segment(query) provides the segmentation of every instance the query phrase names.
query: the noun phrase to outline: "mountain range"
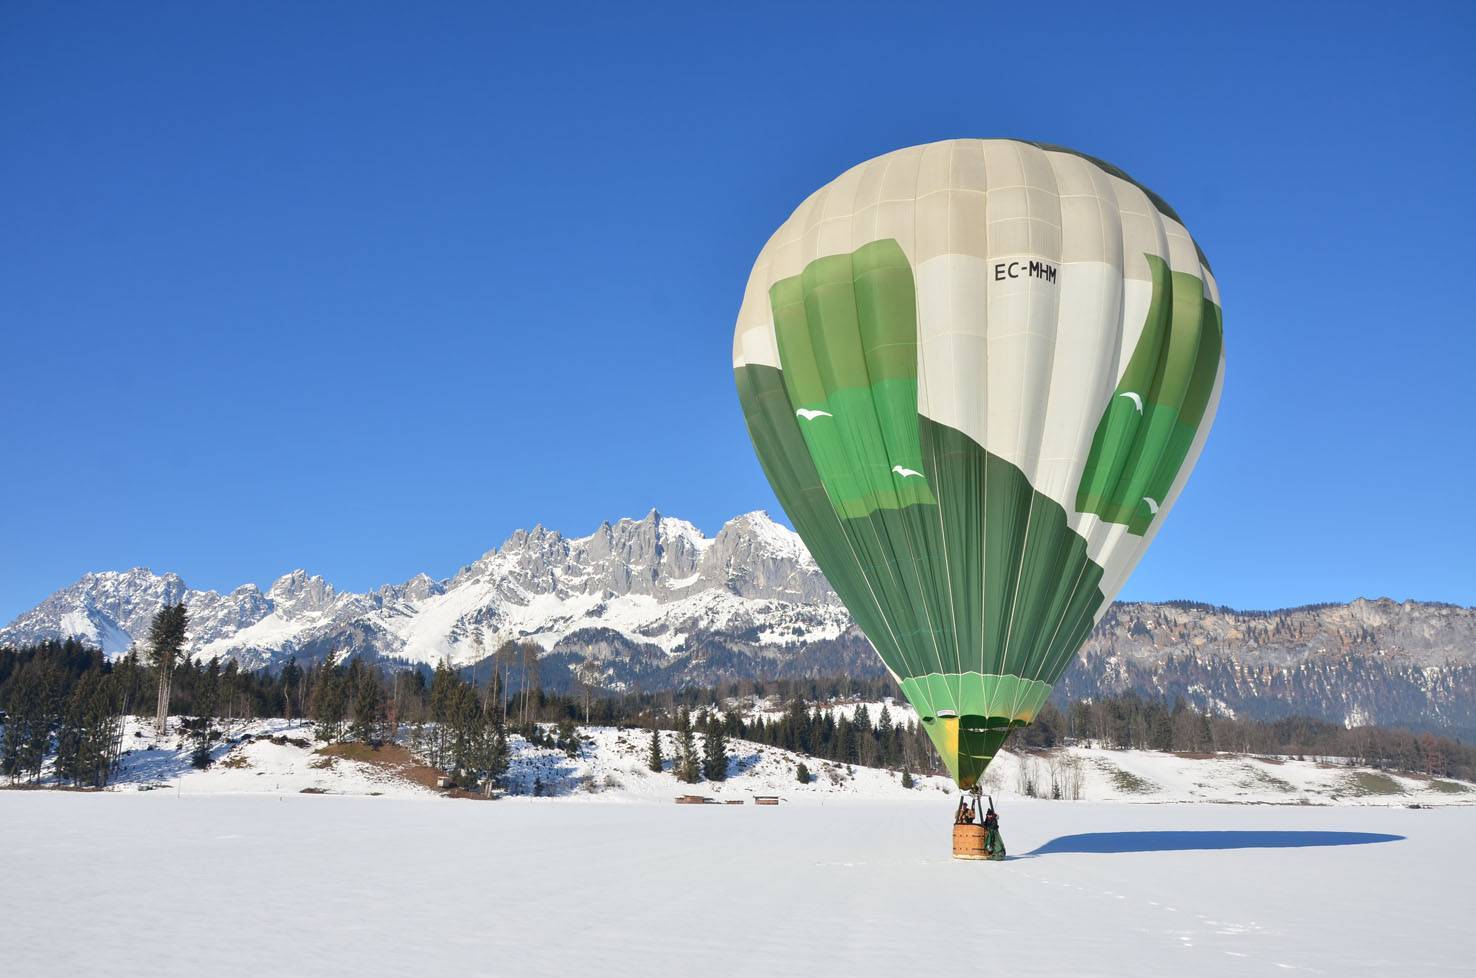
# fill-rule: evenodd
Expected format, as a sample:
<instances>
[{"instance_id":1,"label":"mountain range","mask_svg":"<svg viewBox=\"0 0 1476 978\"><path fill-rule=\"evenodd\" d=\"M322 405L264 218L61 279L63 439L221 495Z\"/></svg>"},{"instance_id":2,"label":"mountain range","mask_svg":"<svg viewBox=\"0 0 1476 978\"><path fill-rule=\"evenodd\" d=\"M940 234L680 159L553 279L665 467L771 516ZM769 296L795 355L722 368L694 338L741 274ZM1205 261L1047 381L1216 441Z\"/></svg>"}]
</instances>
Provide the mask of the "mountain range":
<instances>
[{"instance_id":1,"label":"mountain range","mask_svg":"<svg viewBox=\"0 0 1476 978\"><path fill-rule=\"evenodd\" d=\"M555 689L572 676L612 689L656 689L740 679L884 672L797 535L759 511L734 518L710 539L690 523L652 511L642 519L602 523L591 535L570 538L541 526L519 531L446 580L421 575L365 593L339 591L319 576L296 569L263 589L247 583L226 594L189 588L178 575L141 569L89 573L0 629L0 647L75 635L116 656L145 639L150 618L164 602L184 601L191 611L190 651L199 657L232 657L247 669L320 659L332 651L393 663L474 665L509 640L536 641L544 650L544 681ZM1082 698L1131 690L1186 699L1198 708L1263 718L1304 713L1347 724L1398 724L1466 735L1476 730L1476 609L1423 601L1363 600L1269 611L1241 611L1191 602L1118 603L1109 608L1058 686L1058 697Z\"/></svg>"}]
</instances>

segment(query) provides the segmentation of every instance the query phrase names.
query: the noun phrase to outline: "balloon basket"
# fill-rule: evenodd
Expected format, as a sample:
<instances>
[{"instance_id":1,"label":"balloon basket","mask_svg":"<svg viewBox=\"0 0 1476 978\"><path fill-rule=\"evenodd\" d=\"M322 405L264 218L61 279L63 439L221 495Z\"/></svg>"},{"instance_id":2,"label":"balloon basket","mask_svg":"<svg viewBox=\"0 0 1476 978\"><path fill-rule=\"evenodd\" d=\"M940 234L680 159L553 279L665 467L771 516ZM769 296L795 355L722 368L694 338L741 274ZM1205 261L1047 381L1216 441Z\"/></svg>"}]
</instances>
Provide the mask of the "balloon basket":
<instances>
[{"instance_id":1,"label":"balloon basket","mask_svg":"<svg viewBox=\"0 0 1476 978\"><path fill-rule=\"evenodd\" d=\"M970 823L953 825L953 857L957 859L972 860L987 860L989 856L986 847L986 830L982 825Z\"/></svg>"}]
</instances>

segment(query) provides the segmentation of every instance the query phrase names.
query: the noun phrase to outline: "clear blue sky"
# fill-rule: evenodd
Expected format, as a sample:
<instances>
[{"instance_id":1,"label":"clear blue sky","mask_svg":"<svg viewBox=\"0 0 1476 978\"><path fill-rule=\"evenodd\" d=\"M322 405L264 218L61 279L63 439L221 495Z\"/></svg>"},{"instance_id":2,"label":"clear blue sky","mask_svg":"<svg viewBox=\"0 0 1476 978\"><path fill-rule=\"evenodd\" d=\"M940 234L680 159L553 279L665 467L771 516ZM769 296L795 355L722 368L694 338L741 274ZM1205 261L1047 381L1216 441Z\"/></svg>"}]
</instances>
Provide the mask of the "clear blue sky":
<instances>
[{"instance_id":1,"label":"clear blue sky","mask_svg":"<svg viewBox=\"0 0 1476 978\"><path fill-rule=\"evenodd\" d=\"M302 566L350 589L454 570L535 521L573 533L654 507L714 531L732 514L776 505L748 445L730 376L730 334L748 269L767 235L807 193L856 162L901 146L947 137L1012 135L1072 145L1116 163L1174 203L1213 260L1225 301L1228 376L1219 418L1195 478L1124 595L1264 607L1382 595L1475 603L1476 337L1471 309L1476 21L1472 5L1137 4L759 5L592 6L323 3L11 3L0 14L0 620L93 569L177 570L194 587L228 588Z\"/></svg>"}]
</instances>

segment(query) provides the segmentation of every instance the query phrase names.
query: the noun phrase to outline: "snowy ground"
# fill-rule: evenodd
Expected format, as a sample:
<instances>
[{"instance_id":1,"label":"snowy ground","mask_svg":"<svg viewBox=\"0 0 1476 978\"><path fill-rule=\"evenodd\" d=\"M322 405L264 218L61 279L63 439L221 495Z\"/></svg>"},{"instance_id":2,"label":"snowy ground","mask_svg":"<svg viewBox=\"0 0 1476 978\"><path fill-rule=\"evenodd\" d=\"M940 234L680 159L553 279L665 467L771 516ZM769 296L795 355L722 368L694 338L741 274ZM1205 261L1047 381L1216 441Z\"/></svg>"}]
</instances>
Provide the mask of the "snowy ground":
<instances>
[{"instance_id":1,"label":"snowy ground","mask_svg":"<svg viewBox=\"0 0 1476 978\"><path fill-rule=\"evenodd\" d=\"M1028 796L1027 781L1037 795L1049 796L1053 779L1066 800L1154 803L1186 801L1329 805L1476 805L1476 786L1453 780L1393 774L1310 760L1223 755L1183 756L1150 751L1122 751L1075 747L1041 754L1001 754L986 774L985 787L996 799ZM750 799L753 794L779 794L789 802L809 803L839 798L878 800L938 799L953 792L950 780L917 776L914 789L903 789L898 772L828 762L744 741L730 741L730 779L723 783L682 784L669 772L677 746L674 732L662 732L667 771L657 775L646 769L651 734L641 729L582 728L587 740L577 759L556 750L536 749L515 737L508 783L515 793L532 794L537 781L545 792L570 800L616 802L670 802L674 795L695 791L715 799ZM233 738L249 732L253 738L215 748L212 768L196 772L189 765L190 749L175 736L157 739L148 725L133 720L124 741L129 747L113 786L116 791L161 790L176 794L293 794L301 792L429 798L437 793L396 774L393 768L323 754L310 725L267 719L230 728ZM814 776L810 785L799 785L794 772L802 761Z\"/></svg>"},{"instance_id":2,"label":"snowy ground","mask_svg":"<svg viewBox=\"0 0 1476 978\"><path fill-rule=\"evenodd\" d=\"M783 806L582 805L535 799L462 803L380 798L0 791L0 823L7 829L0 888L3 971L16 976L439 976L887 975L933 972L1000 975L1470 975L1474 809L1011 802L1002 811L1010 861L968 864L948 858L950 802L939 795L904 803L838 799Z\"/></svg>"}]
</instances>

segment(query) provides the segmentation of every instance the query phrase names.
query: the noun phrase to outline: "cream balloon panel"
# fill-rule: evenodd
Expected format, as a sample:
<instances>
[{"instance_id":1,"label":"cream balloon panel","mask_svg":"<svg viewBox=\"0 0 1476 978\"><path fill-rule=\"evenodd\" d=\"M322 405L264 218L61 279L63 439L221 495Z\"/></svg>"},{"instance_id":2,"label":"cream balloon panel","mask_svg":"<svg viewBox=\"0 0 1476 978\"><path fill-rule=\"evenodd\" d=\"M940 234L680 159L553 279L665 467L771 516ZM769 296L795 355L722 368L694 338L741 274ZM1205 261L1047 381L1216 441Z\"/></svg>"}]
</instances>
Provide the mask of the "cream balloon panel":
<instances>
[{"instance_id":1,"label":"cream balloon panel","mask_svg":"<svg viewBox=\"0 0 1476 978\"><path fill-rule=\"evenodd\" d=\"M918 278L919 413L966 433L989 451L1018 465L1037 489L1070 511L1096 423L1138 340L1153 294L1147 254L1163 259L1171 270L1200 277L1214 300L1219 297L1185 228L1160 213L1140 188L1071 153L1048 151L1010 140L955 140L901 150L858 165L810 196L774 234L757 259L741 308L734 352L734 364L780 365L767 289L776 281L799 274L816 258L853 252L863 244L889 238L898 242ZM1088 541L1090 555L1101 563L1124 534L1120 524L1104 523L1093 514L1075 514L1075 527ZM1055 280L1029 272L1031 260L1052 266ZM1159 500L1161 513L1174 501Z\"/></svg>"}]
</instances>

